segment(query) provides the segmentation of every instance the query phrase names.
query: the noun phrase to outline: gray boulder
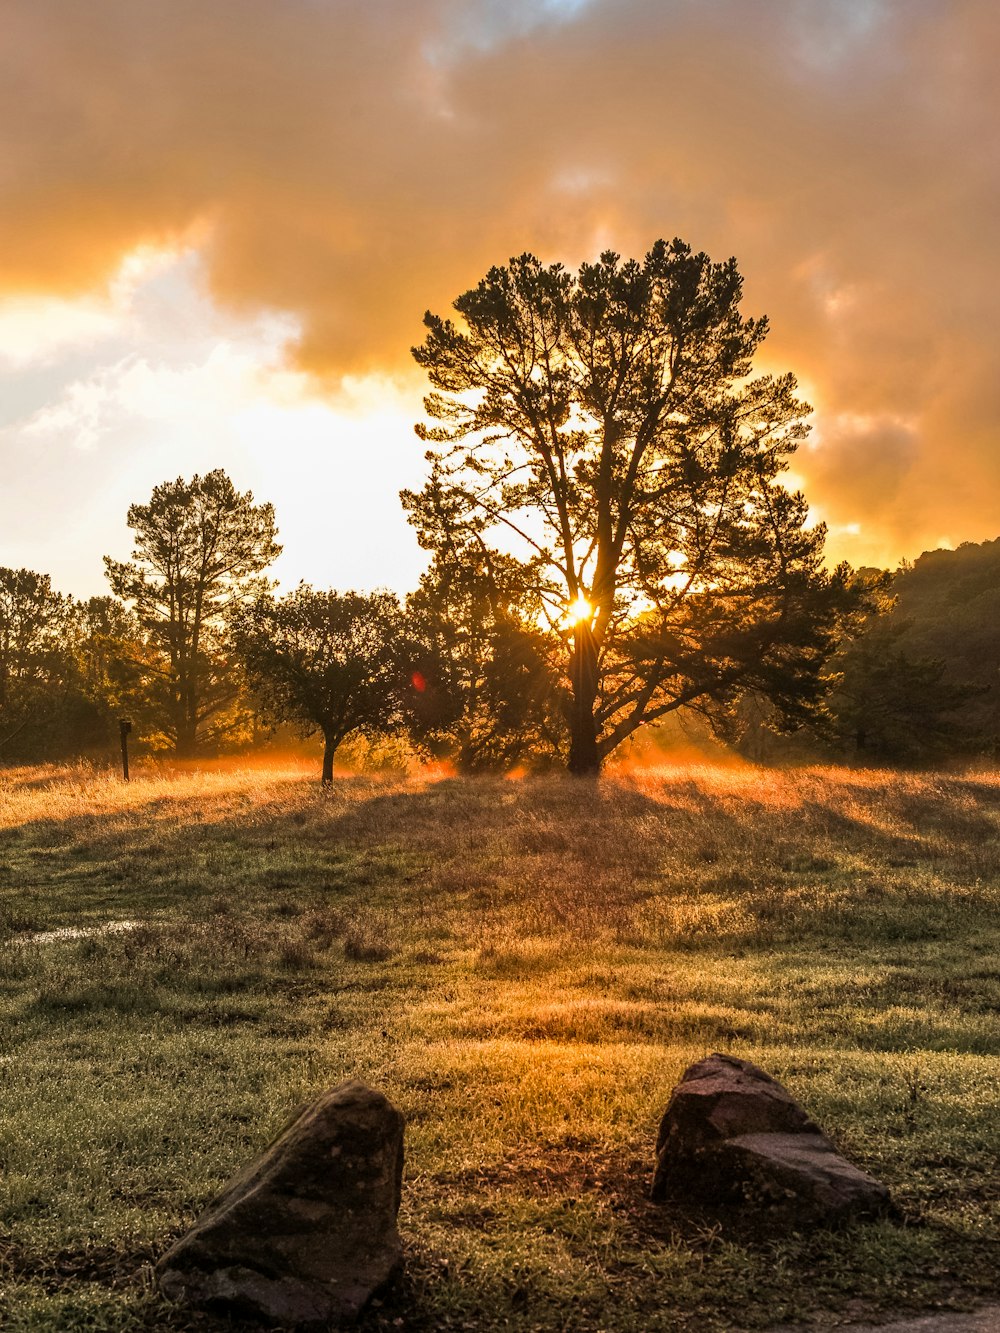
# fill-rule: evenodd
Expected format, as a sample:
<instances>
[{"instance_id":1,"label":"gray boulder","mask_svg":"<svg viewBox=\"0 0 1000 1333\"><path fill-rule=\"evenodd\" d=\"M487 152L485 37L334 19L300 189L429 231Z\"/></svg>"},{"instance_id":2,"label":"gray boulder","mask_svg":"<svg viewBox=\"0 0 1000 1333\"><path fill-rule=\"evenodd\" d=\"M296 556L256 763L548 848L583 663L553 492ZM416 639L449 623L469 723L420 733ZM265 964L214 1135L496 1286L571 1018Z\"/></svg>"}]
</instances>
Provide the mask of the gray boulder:
<instances>
[{"instance_id":1,"label":"gray boulder","mask_svg":"<svg viewBox=\"0 0 1000 1333\"><path fill-rule=\"evenodd\" d=\"M355 1080L326 1092L297 1115L258 1159L233 1178L186 1234L159 1260L157 1275L161 1289L170 1300L289 1325L324 1327L353 1320L402 1263L402 1251L396 1221L400 1200L403 1153L403 1118L384 1096Z\"/></svg>"},{"instance_id":2,"label":"gray boulder","mask_svg":"<svg viewBox=\"0 0 1000 1333\"><path fill-rule=\"evenodd\" d=\"M660 1126L652 1198L660 1200L673 1196L707 1204L734 1203L769 1210L793 1225L831 1224L853 1217L873 1217L893 1210L889 1193L883 1185L847 1161L783 1086L754 1064L721 1054L715 1054L690 1067L674 1090Z\"/></svg>"}]
</instances>

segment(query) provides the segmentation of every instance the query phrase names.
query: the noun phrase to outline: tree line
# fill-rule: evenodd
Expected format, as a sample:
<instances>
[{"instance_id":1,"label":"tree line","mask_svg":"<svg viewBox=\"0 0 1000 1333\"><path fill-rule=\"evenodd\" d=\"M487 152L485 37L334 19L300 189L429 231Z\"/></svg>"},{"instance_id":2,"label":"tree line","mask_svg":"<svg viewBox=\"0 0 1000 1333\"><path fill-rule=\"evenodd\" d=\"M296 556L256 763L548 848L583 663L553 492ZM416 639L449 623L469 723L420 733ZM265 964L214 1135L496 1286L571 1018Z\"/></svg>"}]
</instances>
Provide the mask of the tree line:
<instances>
[{"instance_id":1,"label":"tree line","mask_svg":"<svg viewBox=\"0 0 1000 1333\"><path fill-rule=\"evenodd\" d=\"M824 527L810 524L806 499L781 483L809 416L791 375L753 375L753 363L768 324L741 314L742 280L734 260L719 265L677 240L656 243L641 262L606 253L574 272L525 254L495 269L454 302L458 321L426 314L426 340L413 351L431 386L417 434L429 445L427 484L401 497L431 564L409 597L299 588L278 598L266 573L280 552L273 508L236 489L223 471L163 483L127 513L135 545L129 561L105 560L110 595L79 601L57 594L44 574L0 568L0 762L100 750L120 717L128 714L146 747L186 756L249 745L262 730L287 724L324 738L323 779L331 780L335 750L351 734L402 734L419 754L450 757L465 772L547 760L589 774L640 728L692 712L736 744L751 730L808 733L817 744L906 761L997 744L996 649L980 618L997 586L996 565L959 553L934 553L895 574L824 567ZM966 620L941 590L950 555L960 558L971 592ZM976 648L956 667L956 635Z\"/></svg>"}]
</instances>

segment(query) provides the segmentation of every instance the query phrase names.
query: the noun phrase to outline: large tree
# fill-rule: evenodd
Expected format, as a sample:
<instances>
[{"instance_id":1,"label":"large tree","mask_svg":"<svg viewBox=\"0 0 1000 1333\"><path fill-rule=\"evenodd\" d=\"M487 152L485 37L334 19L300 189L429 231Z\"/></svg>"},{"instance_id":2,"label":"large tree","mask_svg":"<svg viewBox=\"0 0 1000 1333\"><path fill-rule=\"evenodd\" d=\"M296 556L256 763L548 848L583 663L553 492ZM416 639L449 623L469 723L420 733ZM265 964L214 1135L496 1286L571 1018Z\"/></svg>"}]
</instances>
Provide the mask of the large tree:
<instances>
[{"instance_id":1,"label":"large tree","mask_svg":"<svg viewBox=\"0 0 1000 1333\"><path fill-rule=\"evenodd\" d=\"M403 665L403 617L397 598L390 592L371 593L318 591L303 583L281 600L262 597L240 609L233 617L234 644L267 718L274 722L292 722L306 735L321 732L324 739L322 781L325 786L333 781L334 754L342 741L355 732L374 736L387 728L397 712Z\"/></svg>"},{"instance_id":2,"label":"large tree","mask_svg":"<svg viewBox=\"0 0 1000 1333\"><path fill-rule=\"evenodd\" d=\"M162 705L164 733L179 754L188 755L224 736L237 722L232 708L240 690L226 647L226 618L237 605L265 591L268 585L262 574L279 553L272 505L254 503L252 492L239 493L225 472L218 469L188 481L181 478L155 486L149 504L130 506L127 522L135 533L133 557L125 563L105 557L107 576L115 594L132 604L144 629L162 653L162 663L149 666L157 680Z\"/></svg>"},{"instance_id":3,"label":"large tree","mask_svg":"<svg viewBox=\"0 0 1000 1333\"><path fill-rule=\"evenodd\" d=\"M749 687L765 693L795 722L819 694L818 671L837 640L839 621L859 600L845 566L829 574L822 567L823 527L807 527L807 502L781 486L779 476L807 428L793 376L752 375L752 361L767 331L767 322L740 314L742 281L734 259L717 265L678 240L656 243L641 263L607 253L574 273L526 254L496 269L454 302L461 323L426 314L427 339L413 352L434 388L424 405L434 424L418 424L418 435L435 445L427 486L402 497L424 547L439 553L469 541L513 555L545 611L552 654L567 688L571 770L587 774L639 726L686 704L710 698L723 707Z\"/></svg>"}]
</instances>

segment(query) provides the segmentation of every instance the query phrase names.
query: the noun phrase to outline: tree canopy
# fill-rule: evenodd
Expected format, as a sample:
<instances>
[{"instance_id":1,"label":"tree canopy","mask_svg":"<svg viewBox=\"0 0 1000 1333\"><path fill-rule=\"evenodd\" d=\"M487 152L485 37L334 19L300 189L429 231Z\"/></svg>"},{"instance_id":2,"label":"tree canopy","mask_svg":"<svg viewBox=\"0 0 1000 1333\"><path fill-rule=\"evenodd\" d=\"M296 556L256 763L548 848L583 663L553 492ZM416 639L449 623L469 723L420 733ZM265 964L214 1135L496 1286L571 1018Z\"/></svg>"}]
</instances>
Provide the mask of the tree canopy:
<instances>
[{"instance_id":1,"label":"tree canopy","mask_svg":"<svg viewBox=\"0 0 1000 1333\"><path fill-rule=\"evenodd\" d=\"M822 565L823 527L809 527L806 500L782 487L779 477L806 430L807 405L798 400L793 376L753 375L752 364L768 323L739 313L742 281L734 259L718 265L677 239L657 242L640 263L609 252L575 272L525 254L495 269L454 302L460 324L427 312L427 339L413 352L433 386L417 433L429 443L430 476L422 491L402 494L422 545L439 555L471 546L517 560L521 582L538 605L553 670L564 693L571 770L589 773L636 728L686 704L729 705L748 687L766 694L788 722L800 720L821 692L820 667L837 642L843 621L864 598L844 566L828 574Z\"/></svg>"}]
</instances>

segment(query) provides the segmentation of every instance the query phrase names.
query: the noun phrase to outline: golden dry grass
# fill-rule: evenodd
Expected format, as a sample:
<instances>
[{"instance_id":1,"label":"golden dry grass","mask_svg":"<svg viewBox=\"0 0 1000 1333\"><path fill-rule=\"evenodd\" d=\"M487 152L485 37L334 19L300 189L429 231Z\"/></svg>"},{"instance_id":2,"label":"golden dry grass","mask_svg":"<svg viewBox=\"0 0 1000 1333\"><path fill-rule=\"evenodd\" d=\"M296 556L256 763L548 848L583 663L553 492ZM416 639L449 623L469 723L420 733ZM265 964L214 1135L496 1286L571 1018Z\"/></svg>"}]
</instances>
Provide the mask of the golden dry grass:
<instances>
[{"instance_id":1,"label":"golden dry grass","mask_svg":"<svg viewBox=\"0 0 1000 1333\"><path fill-rule=\"evenodd\" d=\"M300 1101L337 1079L356 1074L383 1088L407 1114L406 1279L368 1323L417 1329L751 1329L818 1310L959 1302L996 1289L998 1116L1000 777L815 769L780 772L725 766L612 771L598 784L565 779L349 778L325 794L305 767L266 770L141 771L129 786L84 768L0 772L0 981L6 1026L0 1056L7 1079L0 1117L0 1240L3 1316L11 1329L220 1327L170 1310L158 1301L141 1268ZM783 1079L849 1152L892 1185L908 1221L809 1236L759 1237L653 1207L645 1200L657 1117L684 1065L715 1048L756 1059ZM139 919L140 929L39 944L39 931Z\"/></svg>"}]
</instances>

